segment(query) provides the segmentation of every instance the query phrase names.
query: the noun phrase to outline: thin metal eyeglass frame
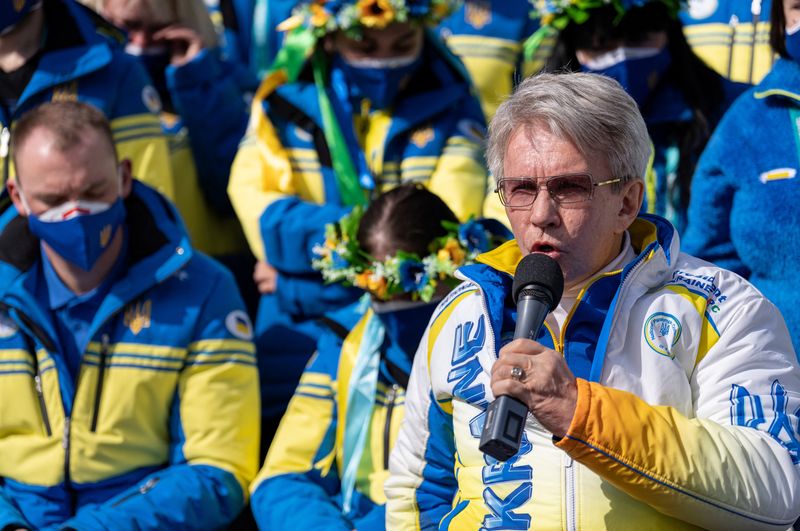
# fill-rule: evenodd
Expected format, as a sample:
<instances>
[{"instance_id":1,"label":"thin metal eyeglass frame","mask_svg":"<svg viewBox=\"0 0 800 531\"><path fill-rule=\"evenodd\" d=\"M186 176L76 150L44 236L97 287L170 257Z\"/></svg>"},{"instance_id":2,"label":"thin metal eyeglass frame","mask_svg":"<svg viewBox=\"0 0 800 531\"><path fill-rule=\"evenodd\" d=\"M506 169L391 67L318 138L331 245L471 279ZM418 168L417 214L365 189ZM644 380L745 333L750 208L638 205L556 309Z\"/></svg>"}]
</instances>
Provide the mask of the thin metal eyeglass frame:
<instances>
[{"instance_id":1,"label":"thin metal eyeglass frame","mask_svg":"<svg viewBox=\"0 0 800 531\"><path fill-rule=\"evenodd\" d=\"M544 178L544 186L553 201L557 204L576 204L585 201L590 201L593 197L594 189L597 187L621 182L623 178L615 178L597 182L593 182L593 175L589 173L571 173L548 177ZM498 181L494 192L498 194L501 202L504 206L515 208L521 208L531 206L535 202L542 187L537 179L529 178L503 178ZM563 202L554 196L549 187L549 183L555 179L574 176L584 176L590 179L592 185L588 198L579 200ZM537 186L536 192L529 203L516 205L507 204L504 195L500 190L502 183L511 181L515 182L528 181L536 182Z\"/></svg>"}]
</instances>

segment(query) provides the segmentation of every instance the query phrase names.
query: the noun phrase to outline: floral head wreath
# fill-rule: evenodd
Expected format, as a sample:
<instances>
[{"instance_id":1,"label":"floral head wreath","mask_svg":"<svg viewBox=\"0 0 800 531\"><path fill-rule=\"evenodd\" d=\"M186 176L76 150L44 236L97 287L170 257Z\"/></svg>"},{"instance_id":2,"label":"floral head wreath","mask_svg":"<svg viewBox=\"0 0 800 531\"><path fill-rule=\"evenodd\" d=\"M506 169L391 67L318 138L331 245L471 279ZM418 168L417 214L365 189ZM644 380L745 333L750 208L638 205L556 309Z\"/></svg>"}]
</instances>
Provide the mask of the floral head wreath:
<instances>
[{"instance_id":1,"label":"floral head wreath","mask_svg":"<svg viewBox=\"0 0 800 531\"><path fill-rule=\"evenodd\" d=\"M533 7L530 17L540 20L541 27L524 43L524 55L529 58L533 56L541 43L546 37L551 36L562 30L571 23L581 24L588 20L591 10L609 5L613 6L617 13L617 20L621 19L628 10L654 2L660 2L668 8L669 14L672 18L676 18L681 8L685 5L687 0L529 0Z\"/></svg>"},{"instance_id":2,"label":"floral head wreath","mask_svg":"<svg viewBox=\"0 0 800 531\"><path fill-rule=\"evenodd\" d=\"M430 25L436 25L454 10L457 1L453 0L315 0L298 5L293 11L292 16L280 23L276 29L280 31L289 31L302 27L310 29L317 38L336 31L341 30L357 38L363 27L382 29L394 22L405 22L411 19L418 20Z\"/></svg>"},{"instance_id":3,"label":"floral head wreath","mask_svg":"<svg viewBox=\"0 0 800 531\"><path fill-rule=\"evenodd\" d=\"M326 242L312 249L318 257L312 261L312 266L321 272L325 281L329 283L336 282L365 289L383 301L399 294L411 294L413 299L430 302L440 282L453 285L458 282L453 276L457 268L473 262L477 255L490 250L513 237L510 231L495 219L470 220L461 225L443 220L442 225L448 232L443 236L434 239L429 246L429 254L423 257L402 251L382 261L376 260L360 247L357 237L358 228L364 212L363 206L356 206L352 211L333 224L326 225Z\"/></svg>"}]
</instances>

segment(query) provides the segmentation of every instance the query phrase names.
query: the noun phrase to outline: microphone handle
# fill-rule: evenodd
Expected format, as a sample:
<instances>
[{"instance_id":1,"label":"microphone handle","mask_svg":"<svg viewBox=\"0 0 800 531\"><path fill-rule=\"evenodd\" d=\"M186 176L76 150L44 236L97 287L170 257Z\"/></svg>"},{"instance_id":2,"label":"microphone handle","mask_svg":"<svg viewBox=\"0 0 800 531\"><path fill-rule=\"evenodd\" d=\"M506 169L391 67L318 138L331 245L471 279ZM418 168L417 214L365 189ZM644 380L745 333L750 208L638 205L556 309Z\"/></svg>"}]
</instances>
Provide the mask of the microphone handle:
<instances>
[{"instance_id":1,"label":"microphone handle","mask_svg":"<svg viewBox=\"0 0 800 531\"><path fill-rule=\"evenodd\" d=\"M516 454L519 450L523 430L528 411L526 405L515 398L505 395L499 395L488 407L479 445L480 451L500 461L505 461ZM535 339L550 309L550 305L544 301L539 293L528 293L524 290L518 300L516 325L513 339L524 338Z\"/></svg>"}]
</instances>

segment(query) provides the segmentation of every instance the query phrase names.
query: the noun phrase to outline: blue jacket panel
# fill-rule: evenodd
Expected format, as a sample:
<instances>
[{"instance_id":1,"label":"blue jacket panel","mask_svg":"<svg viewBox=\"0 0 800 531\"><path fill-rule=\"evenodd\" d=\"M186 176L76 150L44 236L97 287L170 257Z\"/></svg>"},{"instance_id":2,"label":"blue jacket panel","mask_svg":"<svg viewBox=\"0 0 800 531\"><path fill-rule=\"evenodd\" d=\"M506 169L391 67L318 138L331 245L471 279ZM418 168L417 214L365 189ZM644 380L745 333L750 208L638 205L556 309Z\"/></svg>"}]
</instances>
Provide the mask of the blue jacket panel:
<instances>
[{"instance_id":1,"label":"blue jacket panel","mask_svg":"<svg viewBox=\"0 0 800 531\"><path fill-rule=\"evenodd\" d=\"M721 122L701 158L693 182L688 227L682 244L687 252L744 275L781 310L792 335L795 350L800 350L800 314L795 307L800 293L794 274L800 266L800 254L797 250L796 236L800 227L800 176L796 175L800 167L799 138L797 121L800 111L800 65L793 61L780 58L765 79L738 99Z\"/></svg>"},{"instance_id":2,"label":"blue jacket panel","mask_svg":"<svg viewBox=\"0 0 800 531\"><path fill-rule=\"evenodd\" d=\"M248 109L242 92L232 77L232 65L221 58L218 50L204 49L192 61L180 67L168 66L166 73L167 85L177 112L188 133L199 181L208 202L220 213L234 215L226 192L231 165L248 122Z\"/></svg>"},{"instance_id":3,"label":"blue jacket panel","mask_svg":"<svg viewBox=\"0 0 800 531\"><path fill-rule=\"evenodd\" d=\"M251 328L231 275L214 261L192 250L174 207L152 189L135 181L132 194L125 200L129 248L126 269L111 287L89 327L89 343L82 357L80 372L75 381L68 375L48 309L40 306L30 289L41 246L28 230L27 222L11 207L0 214L0 452L0 529L13 522L36 528L65 525L78 529L137 529L218 527L229 523L238 513L246 500L246 488L257 468L258 429L258 388Z\"/></svg>"}]
</instances>

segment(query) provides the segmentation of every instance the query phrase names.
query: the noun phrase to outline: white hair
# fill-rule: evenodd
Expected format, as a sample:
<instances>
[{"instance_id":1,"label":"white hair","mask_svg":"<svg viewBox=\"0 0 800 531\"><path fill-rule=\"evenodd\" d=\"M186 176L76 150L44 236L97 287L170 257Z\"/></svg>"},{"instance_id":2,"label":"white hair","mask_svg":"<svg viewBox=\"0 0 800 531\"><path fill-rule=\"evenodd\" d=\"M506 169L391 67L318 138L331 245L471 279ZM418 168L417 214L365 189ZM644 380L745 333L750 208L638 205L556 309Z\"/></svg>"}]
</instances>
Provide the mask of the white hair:
<instances>
[{"instance_id":1,"label":"white hair","mask_svg":"<svg viewBox=\"0 0 800 531\"><path fill-rule=\"evenodd\" d=\"M620 178L622 183L644 178L651 152L651 144L646 126L637 105L616 80L592 73L560 73L542 73L525 79L508 99L500 105L489 127L487 158L489 168L497 181L503 177L503 162L512 135L518 128L534 125L547 127L550 133L572 142L583 156L601 156L607 161L613 177Z\"/></svg>"}]
</instances>

